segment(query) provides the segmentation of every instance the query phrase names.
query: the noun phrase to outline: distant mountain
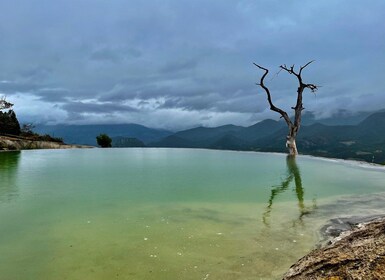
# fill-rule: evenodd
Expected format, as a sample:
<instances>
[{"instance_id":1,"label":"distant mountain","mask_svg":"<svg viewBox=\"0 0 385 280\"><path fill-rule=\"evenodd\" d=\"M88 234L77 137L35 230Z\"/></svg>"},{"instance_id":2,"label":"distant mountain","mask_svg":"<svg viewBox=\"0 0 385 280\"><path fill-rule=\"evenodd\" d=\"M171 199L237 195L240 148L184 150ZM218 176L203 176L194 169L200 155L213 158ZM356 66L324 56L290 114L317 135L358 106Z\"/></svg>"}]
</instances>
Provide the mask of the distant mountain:
<instances>
[{"instance_id":1,"label":"distant mountain","mask_svg":"<svg viewBox=\"0 0 385 280\"><path fill-rule=\"evenodd\" d=\"M272 120L265 120L249 127L245 127L232 125L226 125L212 128L204 127L199 127L178 132L163 139L161 141L150 143L151 146L160 147L174 147L197 148L212 148L219 149L219 147L226 147L226 149L248 149L253 141L262 137L265 137L286 126L284 123Z\"/></svg>"},{"instance_id":2,"label":"distant mountain","mask_svg":"<svg viewBox=\"0 0 385 280\"><path fill-rule=\"evenodd\" d=\"M253 125L245 128L236 135L238 137L246 140L251 142L268 136L273 134L283 129L287 130L286 127L287 127L285 122L283 121L277 121L269 119L267 119Z\"/></svg>"},{"instance_id":3,"label":"distant mountain","mask_svg":"<svg viewBox=\"0 0 385 280\"><path fill-rule=\"evenodd\" d=\"M118 136L135 138L139 139L146 144L147 143L157 141L172 134L172 132L165 130L149 128L138 124L115 124L113 125L42 125L37 125L34 130L38 133L43 134L48 134L55 137L63 138L64 142L70 144L79 144L96 146L96 136L104 132L112 138Z\"/></svg>"},{"instance_id":4,"label":"distant mountain","mask_svg":"<svg viewBox=\"0 0 385 280\"><path fill-rule=\"evenodd\" d=\"M112 138L112 147L145 147L145 144L140 140L136 138L126 137L118 136Z\"/></svg>"},{"instance_id":5,"label":"distant mountain","mask_svg":"<svg viewBox=\"0 0 385 280\"><path fill-rule=\"evenodd\" d=\"M101 133L107 133L114 140L115 146L144 147L202 148L215 149L260 151L273 152L286 152L285 141L288 130L284 120L277 121L268 119L247 127L228 125L210 128L206 127L198 127L173 133L169 131L149 128L136 124L114 125L77 125L37 126L36 132L63 138L66 143L96 145L95 137ZM339 123L354 122L354 125L328 125L317 121L310 115L304 115L304 121L297 138L297 145L300 153L328 157L332 157L348 159L356 159L385 164L385 111L380 111L370 114L363 118L366 113L359 114L352 118L341 110L340 115L342 119L333 121Z\"/></svg>"},{"instance_id":6,"label":"distant mountain","mask_svg":"<svg viewBox=\"0 0 385 280\"><path fill-rule=\"evenodd\" d=\"M385 163L385 112L381 111L370 115L356 125L327 125L320 123L313 123L310 125L302 125L297 138L297 145L300 152L304 154L309 154L328 157L332 157L348 159L356 159L379 163ZM179 132L168 136L157 142L151 143L148 145L158 147L176 147L221 149L232 150L245 150L275 152L286 152L285 141L288 129L284 121L265 120L249 127L243 127L230 125L211 128L200 127Z\"/></svg>"},{"instance_id":7,"label":"distant mountain","mask_svg":"<svg viewBox=\"0 0 385 280\"><path fill-rule=\"evenodd\" d=\"M359 130L359 134L357 134L357 137L362 141L370 142L371 143L375 143L384 139L385 131L385 112L378 112L369 116L358 125L360 129Z\"/></svg>"},{"instance_id":8,"label":"distant mountain","mask_svg":"<svg viewBox=\"0 0 385 280\"><path fill-rule=\"evenodd\" d=\"M307 126L302 126L297 138L297 145L300 152L306 154L310 154L320 156L364 160L369 162L373 162L385 164L385 112L378 112L370 115L357 125L329 126L318 123ZM263 151L274 151L285 152L284 142L284 138L287 132L283 130L275 133L267 137L260 139L253 144L258 147Z\"/></svg>"},{"instance_id":9,"label":"distant mountain","mask_svg":"<svg viewBox=\"0 0 385 280\"><path fill-rule=\"evenodd\" d=\"M244 139L242 139L233 135L225 135L210 145L208 148L212 149L229 150L248 150L250 146L250 142L249 142Z\"/></svg>"},{"instance_id":10,"label":"distant mountain","mask_svg":"<svg viewBox=\"0 0 385 280\"><path fill-rule=\"evenodd\" d=\"M224 136L228 134L233 134L245 128L240 126L230 125L225 125L218 127L211 128L203 127L199 127L178 132L169 137L167 137L158 142L151 143L153 146L160 147L179 147L194 148L203 147L207 148L214 143Z\"/></svg>"},{"instance_id":11,"label":"distant mountain","mask_svg":"<svg viewBox=\"0 0 385 280\"><path fill-rule=\"evenodd\" d=\"M366 118L374 112L357 112L353 113L345 110L339 110L329 117L320 119L316 117L317 115L310 111L306 111L302 116L302 125L308 126L316 123L320 123L326 125L332 126L349 125L356 125L363 121Z\"/></svg>"},{"instance_id":12,"label":"distant mountain","mask_svg":"<svg viewBox=\"0 0 385 280\"><path fill-rule=\"evenodd\" d=\"M196 144L195 144L191 141L187 139L182 138L174 134L166 137L158 142L150 143L149 146L152 147L178 148L197 148L200 146Z\"/></svg>"}]
</instances>

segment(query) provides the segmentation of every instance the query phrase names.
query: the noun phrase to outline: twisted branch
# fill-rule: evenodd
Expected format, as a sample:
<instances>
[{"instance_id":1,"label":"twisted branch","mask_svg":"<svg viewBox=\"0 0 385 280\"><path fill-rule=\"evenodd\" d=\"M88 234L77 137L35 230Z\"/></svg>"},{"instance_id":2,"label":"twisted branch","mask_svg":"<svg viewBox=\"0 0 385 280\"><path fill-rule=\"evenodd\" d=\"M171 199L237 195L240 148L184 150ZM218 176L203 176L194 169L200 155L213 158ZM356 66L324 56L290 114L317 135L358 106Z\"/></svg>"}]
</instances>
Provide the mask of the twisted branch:
<instances>
[{"instance_id":1,"label":"twisted branch","mask_svg":"<svg viewBox=\"0 0 385 280\"><path fill-rule=\"evenodd\" d=\"M307 66L311 64L314 60L307 62L304 66L301 66L298 72L296 72L293 64L289 69L285 64L280 66L280 68L297 77L298 83L299 81L299 86L297 90L297 99L296 106L291 108L295 110L295 114L294 125L296 129L296 133L299 130L301 121L301 111L304 110L303 104L302 101L302 96L303 92L306 88L310 89L313 93L317 91L318 88L319 87L313 84L307 84L303 82L302 77L302 72Z\"/></svg>"},{"instance_id":2,"label":"twisted branch","mask_svg":"<svg viewBox=\"0 0 385 280\"><path fill-rule=\"evenodd\" d=\"M298 80L300 87L303 87L302 92L304 88L309 88L312 92L316 92L318 88L319 87L313 84L307 84L303 83L302 78L302 70L306 68L309 65L315 61L313 60L303 65L305 66L301 66L298 73L294 71L294 65L292 65L289 69L286 65L286 64L280 66L280 68L288 72L288 73L296 76Z\"/></svg>"},{"instance_id":3,"label":"twisted branch","mask_svg":"<svg viewBox=\"0 0 385 280\"><path fill-rule=\"evenodd\" d=\"M261 78L259 84L256 84L262 87L266 93L267 97L270 107L271 110L276 112L280 114L282 118L284 118L288 126L290 127L293 125L287 113L281 109L275 106L272 101L271 95L269 89L265 86L264 81L265 77L268 75L269 71L269 70L255 63L253 63L254 65L260 69L265 71L265 72Z\"/></svg>"}]
</instances>

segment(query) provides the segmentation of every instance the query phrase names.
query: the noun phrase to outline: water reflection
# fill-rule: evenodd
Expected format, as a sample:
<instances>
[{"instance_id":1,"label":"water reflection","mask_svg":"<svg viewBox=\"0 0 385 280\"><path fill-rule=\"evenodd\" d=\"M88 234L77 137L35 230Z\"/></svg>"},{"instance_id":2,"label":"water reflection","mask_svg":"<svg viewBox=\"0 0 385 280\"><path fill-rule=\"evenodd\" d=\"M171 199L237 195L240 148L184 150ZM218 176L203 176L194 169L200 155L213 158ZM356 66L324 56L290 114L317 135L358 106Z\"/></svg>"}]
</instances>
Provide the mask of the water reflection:
<instances>
[{"instance_id":1,"label":"water reflection","mask_svg":"<svg viewBox=\"0 0 385 280\"><path fill-rule=\"evenodd\" d=\"M265 225L269 225L269 221L271 212L273 208L274 201L278 195L285 192L289 189L291 184L294 180L294 188L298 203L299 216L294 223L301 223L304 216L313 212L316 207L316 201L314 198L312 207L306 207L304 201L304 189L302 184L302 180L299 167L296 162L296 157L289 155L286 157L287 171L287 177L282 181L280 185L273 187L268 203L266 210L263 215L263 221Z\"/></svg>"},{"instance_id":2,"label":"water reflection","mask_svg":"<svg viewBox=\"0 0 385 280\"><path fill-rule=\"evenodd\" d=\"M16 151L14 152L0 152L0 202L9 201L18 196L18 189L16 184L17 170L18 165L20 158L20 151Z\"/></svg>"}]
</instances>

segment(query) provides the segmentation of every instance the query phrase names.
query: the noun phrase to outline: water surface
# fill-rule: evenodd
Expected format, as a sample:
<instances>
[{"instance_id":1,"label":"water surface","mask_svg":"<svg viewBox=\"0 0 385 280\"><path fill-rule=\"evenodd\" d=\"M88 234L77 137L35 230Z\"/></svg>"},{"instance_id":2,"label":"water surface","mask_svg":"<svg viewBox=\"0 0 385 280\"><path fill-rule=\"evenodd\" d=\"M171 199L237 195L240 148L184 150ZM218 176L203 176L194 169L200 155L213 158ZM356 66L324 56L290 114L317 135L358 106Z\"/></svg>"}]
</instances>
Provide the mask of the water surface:
<instances>
[{"instance_id":1,"label":"water surface","mask_svg":"<svg viewBox=\"0 0 385 280\"><path fill-rule=\"evenodd\" d=\"M363 165L300 156L295 160L279 154L272 154L180 149L92 149L88 150L46 150L0 153L0 279L279 279L292 263L313 248L319 240L318 229L330 218L346 215L384 213L385 172Z\"/></svg>"}]
</instances>

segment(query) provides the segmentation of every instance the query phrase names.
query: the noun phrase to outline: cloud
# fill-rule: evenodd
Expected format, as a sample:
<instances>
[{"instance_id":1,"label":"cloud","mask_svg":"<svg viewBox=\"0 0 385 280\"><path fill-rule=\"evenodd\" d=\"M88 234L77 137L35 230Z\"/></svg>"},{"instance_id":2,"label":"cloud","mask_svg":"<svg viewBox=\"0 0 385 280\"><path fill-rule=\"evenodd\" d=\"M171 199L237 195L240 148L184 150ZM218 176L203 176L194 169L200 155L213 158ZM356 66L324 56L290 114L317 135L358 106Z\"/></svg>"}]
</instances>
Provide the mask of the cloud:
<instances>
[{"instance_id":1,"label":"cloud","mask_svg":"<svg viewBox=\"0 0 385 280\"><path fill-rule=\"evenodd\" d=\"M186 71L190 71L194 70L197 65L197 61L196 61L192 59L188 59L186 60L179 60L170 62L166 62L165 65L160 68L160 73L178 73Z\"/></svg>"},{"instance_id":2,"label":"cloud","mask_svg":"<svg viewBox=\"0 0 385 280\"><path fill-rule=\"evenodd\" d=\"M107 113L119 113L136 112L137 110L127 105L110 103L87 102L72 102L72 101L66 103L60 107L66 111L80 114L85 113L85 114L90 113L106 114Z\"/></svg>"},{"instance_id":3,"label":"cloud","mask_svg":"<svg viewBox=\"0 0 385 280\"><path fill-rule=\"evenodd\" d=\"M100 61L118 63L130 58L137 58L141 56L141 52L139 50L126 48L118 47L113 48L106 46L102 47L99 47L90 54L89 60Z\"/></svg>"},{"instance_id":4,"label":"cloud","mask_svg":"<svg viewBox=\"0 0 385 280\"><path fill-rule=\"evenodd\" d=\"M57 103L66 102L70 96L70 94L69 90L62 88L40 88L42 89L35 90L34 93L35 96L39 97L40 100L43 100L47 102Z\"/></svg>"},{"instance_id":5,"label":"cloud","mask_svg":"<svg viewBox=\"0 0 385 280\"><path fill-rule=\"evenodd\" d=\"M275 104L289 110L295 101L296 80L286 73L278 73L280 63L302 65L313 59L317 60L303 72L304 81L321 85L317 96L305 93L305 108L326 116L342 108L352 111L362 111L363 108L380 108L385 84L383 77L385 47L383 21L385 17L385 1L375 0L365 3L357 0L293 1L283 3L277 0L196 1L172 0L160 1L88 0L63 0L51 1L1 0L0 37L0 93L18 102L18 116L52 122L85 123L112 122L138 122L153 126L181 127L196 124L212 125L230 123L247 125L273 115L269 111L264 93L255 85L262 73L252 65L254 61L271 69L267 82L272 91ZM55 109L45 111L43 116L38 106Z\"/></svg>"}]
</instances>

